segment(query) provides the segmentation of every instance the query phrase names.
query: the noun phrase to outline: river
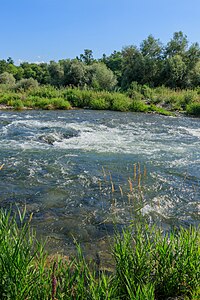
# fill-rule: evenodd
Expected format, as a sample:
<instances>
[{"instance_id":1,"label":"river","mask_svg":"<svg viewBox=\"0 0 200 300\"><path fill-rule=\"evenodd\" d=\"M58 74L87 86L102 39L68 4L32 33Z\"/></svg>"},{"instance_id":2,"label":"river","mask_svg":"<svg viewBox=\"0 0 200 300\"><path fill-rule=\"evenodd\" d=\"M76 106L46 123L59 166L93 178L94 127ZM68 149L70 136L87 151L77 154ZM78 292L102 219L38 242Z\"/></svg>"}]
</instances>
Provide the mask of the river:
<instances>
[{"instance_id":1,"label":"river","mask_svg":"<svg viewBox=\"0 0 200 300\"><path fill-rule=\"evenodd\" d=\"M73 110L69 111L0 111L0 165L5 164L0 172L0 207L17 207L22 208L26 206L27 216L33 213L32 224L37 230L39 236L48 237L48 245L52 252L59 251L63 253L69 253L74 247L74 238L88 249L102 249L106 247L105 236L113 234L113 221L119 228L135 219L136 213L152 222L159 222L165 229L174 224L186 226L199 224L200 212L200 119L185 117L168 117L152 114L111 112L111 111Z\"/></svg>"}]
</instances>

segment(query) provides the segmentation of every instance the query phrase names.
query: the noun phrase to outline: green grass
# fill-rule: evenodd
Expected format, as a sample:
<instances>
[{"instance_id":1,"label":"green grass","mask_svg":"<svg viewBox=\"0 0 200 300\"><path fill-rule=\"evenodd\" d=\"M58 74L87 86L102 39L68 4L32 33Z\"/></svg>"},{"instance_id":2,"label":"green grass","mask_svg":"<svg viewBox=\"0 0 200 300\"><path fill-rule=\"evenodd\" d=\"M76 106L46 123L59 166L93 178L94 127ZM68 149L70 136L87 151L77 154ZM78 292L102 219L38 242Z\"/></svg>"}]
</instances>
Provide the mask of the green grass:
<instances>
[{"instance_id":1,"label":"green grass","mask_svg":"<svg viewBox=\"0 0 200 300\"><path fill-rule=\"evenodd\" d=\"M69 259L59 256L50 259L44 251L44 246L36 240L35 234L30 228L31 216L25 222L25 211L12 215L10 210L6 211L1 208L0 213L0 299L40 300L45 299L92 299L96 300L119 299L163 300L172 297L183 297L179 299L190 299L197 300L200 296L199 284L200 280L200 266L199 262L200 252L200 233L198 228L192 227L186 229L180 228L167 233L162 232L159 228L149 226L143 223L128 227L120 234L116 232L114 243L111 250L115 264L113 272L108 274L101 270L97 262L86 262L79 245L77 243L77 256Z\"/></svg>"},{"instance_id":2,"label":"green grass","mask_svg":"<svg viewBox=\"0 0 200 300\"><path fill-rule=\"evenodd\" d=\"M191 294L198 289L200 277L199 257L200 253L200 236L198 230L191 228L187 229L181 228L176 232L171 232L165 235L157 228L150 229L147 225L143 229L140 225L135 227L137 233L133 236L130 229L124 231L123 237L117 236L114 251L114 255L116 262L116 266L117 270L116 275L119 284L118 287L121 299L128 299L134 299L129 296L137 294L137 290L149 286L148 290L151 294L154 290L154 294L144 299L166 299L169 297L187 296L192 298Z\"/></svg>"}]
</instances>

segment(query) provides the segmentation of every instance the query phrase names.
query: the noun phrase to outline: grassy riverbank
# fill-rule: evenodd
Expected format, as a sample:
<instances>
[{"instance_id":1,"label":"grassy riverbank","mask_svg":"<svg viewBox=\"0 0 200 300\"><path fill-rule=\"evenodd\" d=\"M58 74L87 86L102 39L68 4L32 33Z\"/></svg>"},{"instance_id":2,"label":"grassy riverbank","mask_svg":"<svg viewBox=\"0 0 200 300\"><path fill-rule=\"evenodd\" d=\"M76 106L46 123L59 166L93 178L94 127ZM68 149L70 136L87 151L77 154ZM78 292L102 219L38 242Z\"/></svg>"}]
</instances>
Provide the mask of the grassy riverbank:
<instances>
[{"instance_id":1,"label":"grassy riverbank","mask_svg":"<svg viewBox=\"0 0 200 300\"><path fill-rule=\"evenodd\" d=\"M90 262L86 262L78 245L76 258L54 257L50 259L41 243L36 240L35 234L30 227L32 215L25 223L25 213L12 216L10 212L0 209L0 299L24 300L31 299L103 299L144 299L148 300L159 299L187 299L197 300L200 296L200 266L199 262L200 248L200 235L199 230L193 227L186 229L180 228L165 234L159 228L152 228L144 224L133 225L125 229L122 235L116 233L114 242L111 250L115 266L113 272L104 272L101 267L101 262L98 258Z\"/></svg>"},{"instance_id":2,"label":"grassy riverbank","mask_svg":"<svg viewBox=\"0 0 200 300\"><path fill-rule=\"evenodd\" d=\"M126 93L102 91L74 88L62 88L58 89L51 86L25 87L16 88L4 85L0 85L0 102L1 108L13 108L19 110L30 108L31 109L60 109L83 108L102 110L124 111L128 111L152 113L153 112L165 115L173 115L178 112L185 113L196 116L200 116L200 88L193 90L180 90L176 91L163 87L152 89L146 86L142 86L135 84Z\"/></svg>"}]
</instances>

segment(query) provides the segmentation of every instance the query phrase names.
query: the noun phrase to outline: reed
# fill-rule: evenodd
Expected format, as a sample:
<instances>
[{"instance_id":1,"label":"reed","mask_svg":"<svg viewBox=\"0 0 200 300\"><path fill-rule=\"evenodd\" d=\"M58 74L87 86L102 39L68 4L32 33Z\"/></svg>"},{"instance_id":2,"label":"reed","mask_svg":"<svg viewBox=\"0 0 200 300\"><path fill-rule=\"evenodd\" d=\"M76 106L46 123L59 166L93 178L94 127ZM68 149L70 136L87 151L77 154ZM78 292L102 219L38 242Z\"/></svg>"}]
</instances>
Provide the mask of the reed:
<instances>
[{"instance_id":1,"label":"reed","mask_svg":"<svg viewBox=\"0 0 200 300\"><path fill-rule=\"evenodd\" d=\"M183 297L180 299L195 299L199 289L200 271L199 261L200 241L199 230L192 227L188 229L181 228L177 230L165 233L155 227L151 228L149 226L138 224L129 229L125 229L122 236L118 234L116 238L113 254L116 262L116 274L115 278L118 292L119 299L169 299L169 297ZM135 297L140 290L140 298ZM146 296L141 296L145 290Z\"/></svg>"},{"instance_id":2,"label":"reed","mask_svg":"<svg viewBox=\"0 0 200 300\"><path fill-rule=\"evenodd\" d=\"M27 219L26 212L18 210L17 214L12 214L10 210L6 211L1 208L0 213L0 299L32 300L74 299L103 300L120 299L163 300L172 297L183 297L179 299L199 299L200 295L199 283L200 279L200 267L199 263L200 245L200 235L199 228L191 227L186 229L180 228L165 233L160 229L143 223L133 224L123 230L122 234L116 232L114 244L111 249L115 264L113 272L107 273L101 269L100 258L86 262L80 246L76 243L77 251L76 257L67 258L58 255L49 260L42 244L36 240L35 234L30 226L32 215Z\"/></svg>"}]
</instances>

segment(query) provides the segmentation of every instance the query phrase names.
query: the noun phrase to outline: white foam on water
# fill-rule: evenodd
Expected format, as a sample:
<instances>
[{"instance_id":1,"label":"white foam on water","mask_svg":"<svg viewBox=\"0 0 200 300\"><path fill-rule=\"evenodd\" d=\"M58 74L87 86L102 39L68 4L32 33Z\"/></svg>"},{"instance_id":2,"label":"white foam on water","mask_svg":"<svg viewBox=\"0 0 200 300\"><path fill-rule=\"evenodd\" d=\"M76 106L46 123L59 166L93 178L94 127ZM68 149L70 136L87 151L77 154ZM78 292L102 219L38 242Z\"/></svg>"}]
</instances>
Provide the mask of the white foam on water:
<instances>
[{"instance_id":1,"label":"white foam on water","mask_svg":"<svg viewBox=\"0 0 200 300\"><path fill-rule=\"evenodd\" d=\"M149 152L155 152L155 148L150 149L149 144L148 146L142 141L137 141L137 139L129 134L129 132L124 130L120 128L111 128L104 125L90 126L92 125L84 124L70 124L70 127L80 132L80 134L69 139L64 139L60 142L61 141L55 141L54 146L64 149L77 149L85 151L109 152L120 153L141 153L141 145L144 152L148 151Z\"/></svg>"},{"instance_id":2,"label":"white foam on water","mask_svg":"<svg viewBox=\"0 0 200 300\"><path fill-rule=\"evenodd\" d=\"M196 137L200 138L200 128L198 129L191 128L179 126L178 129L184 130L186 132L195 137Z\"/></svg>"},{"instance_id":3,"label":"white foam on water","mask_svg":"<svg viewBox=\"0 0 200 300\"><path fill-rule=\"evenodd\" d=\"M144 124L131 122L126 124L119 124L114 127L110 127L103 124L96 124L85 121L81 122L74 122L68 123L64 121L50 121L36 120L28 118L30 119L15 120L3 128L4 137L8 135L10 128L14 128L18 126L26 127L29 132L27 139L18 141L13 139L9 141L11 147L23 149L39 148L44 149L54 146L55 148L73 150L92 151L110 153L145 154L144 155L152 156L161 155L160 152L177 153L183 154L186 150L183 144L178 146L170 143L162 143L170 138L167 133L162 133L158 134L149 130L149 125ZM53 132L46 133L44 130L44 135L47 134L54 140L48 145L44 140L38 141L42 133L37 130L50 129L53 128ZM65 139L62 134L64 130L74 130L78 134ZM62 133L58 131L62 129Z\"/></svg>"},{"instance_id":4,"label":"white foam on water","mask_svg":"<svg viewBox=\"0 0 200 300\"><path fill-rule=\"evenodd\" d=\"M159 215L165 218L167 218L171 216L172 211L177 204L170 199L168 195L160 195L162 196L158 196L154 197L151 201L151 204L147 204L141 209L141 213L144 215L154 212L158 213Z\"/></svg>"}]
</instances>

